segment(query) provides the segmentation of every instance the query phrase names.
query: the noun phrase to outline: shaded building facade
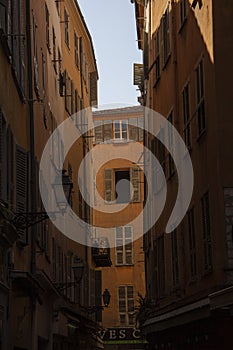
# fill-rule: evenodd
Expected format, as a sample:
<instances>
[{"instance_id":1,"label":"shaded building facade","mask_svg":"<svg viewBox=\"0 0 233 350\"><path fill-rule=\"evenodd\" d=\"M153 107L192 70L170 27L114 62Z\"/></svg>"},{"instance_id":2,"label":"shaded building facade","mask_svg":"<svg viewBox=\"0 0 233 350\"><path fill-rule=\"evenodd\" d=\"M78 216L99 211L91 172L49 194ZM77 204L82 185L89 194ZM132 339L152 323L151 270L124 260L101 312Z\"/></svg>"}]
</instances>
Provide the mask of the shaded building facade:
<instances>
[{"instance_id":1,"label":"shaded building facade","mask_svg":"<svg viewBox=\"0 0 233 350\"><path fill-rule=\"evenodd\" d=\"M231 333L232 323L232 252L231 223L232 183L231 140L230 131L232 127L229 117L231 108L232 91L230 87L233 73L230 64L233 55L232 40L232 4L228 1L221 4L217 1L180 1L134 1L139 43L139 48L144 51L144 59L143 70L136 80L140 82L143 104L161 114L176 127L187 146L192 160L194 172L194 190L189 209L181 224L171 234L165 234L165 228L176 200L178 185L176 166L166 148L158 141L148 134L145 140L145 146L149 148L159 160L167 181L167 202L162 215L156 224L144 237L147 296L153 306L142 326L152 349L230 349L232 345ZM145 117L145 123L155 130L155 120ZM153 178L157 176L150 167L148 171Z\"/></svg>"}]
</instances>

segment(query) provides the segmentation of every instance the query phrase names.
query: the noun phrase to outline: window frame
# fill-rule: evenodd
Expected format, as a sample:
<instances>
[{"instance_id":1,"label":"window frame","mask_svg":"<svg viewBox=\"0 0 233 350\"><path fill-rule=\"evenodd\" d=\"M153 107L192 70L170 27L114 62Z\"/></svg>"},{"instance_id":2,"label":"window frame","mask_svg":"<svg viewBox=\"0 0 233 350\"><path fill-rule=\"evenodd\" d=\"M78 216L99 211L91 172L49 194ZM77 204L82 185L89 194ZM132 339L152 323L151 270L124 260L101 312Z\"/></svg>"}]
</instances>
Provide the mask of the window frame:
<instances>
[{"instance_id":1,"label":"window frame","mask_svg":"<svg viewBox=\"0 0 233 350\"><path fill-rule=\"evenodd\" d=\"M134 260L133 239L133 227L131 226L123 226L121 227L117 227L115 230L115 261L116 266L129 266L134 265ZM129 253L131 254L130 259L131 257L131 262L127 262L127 254ZM122 234L121 237L117 237L119 228L120 229ZM118 255L122 253L122 261L123 262L119 261ZM127 248L127 245L131 245L131 249ZM126 232L129 228L131 232ZM122 242L122 245L119 245L120 242ZM126 236L129 234L129 237Z\"/></svg>"},{"instance_id":2,"label":"window frame","mask_svg":"<svg viewBox=\"0 0 233 350\"><path fill-rule=\"evenodd\" d=\"M206 128L206 123L205 102L205 91L204 70L204 59L203 56L195 68L196 84L196 109L197 117L198 133L198 137L199 137L205 132Z\"/></svg>"},{"instance_id":3,"label":"window frame","mask_svg":"<svg viewBox=\"0 0 233 350\"><path fill-rule=\"evenodd\" d=\"M113 134L114 140L123 140L127 141L129 138L129 130L128 119L121 119L117 120L117 119L113 121ZM123 130L122 125L125 121L126 126L126 130L127 131ZM116 123L119 123L119 131L116 131ZM126 132L127 136L126 139L124 136L123 138L123 133ZM120 137L116 137L116 133L120 133L119 134Z\"/></svg>"},{"instance_id":4,"label":"window frame","mask_svg":"<svg viewBox=\"0 0 233 350\"><path fill-rule=\"evenodd\" d=\"M128 326L133 326L135 323L134 316L135 304L135 300L134 296L135 292L135 288L134 285L122 285L118 286L118 306L119 322L123 327L123 325ZM124 297L122 298L120 294L121 294L119 289L124 290ZM121 304L122 302L122 305L125 305L125 309L124 311L120 311L121 309L120 303ZM132 297L129 297L129 289L132 289L133 295ZM125 318L125 322L121 322L121 317L124 316ZM134 304L133 305L133 310L131 311L130 303ZM132 320L130 323L130 316L132 316Z\"/></svg>"}]
</instances>

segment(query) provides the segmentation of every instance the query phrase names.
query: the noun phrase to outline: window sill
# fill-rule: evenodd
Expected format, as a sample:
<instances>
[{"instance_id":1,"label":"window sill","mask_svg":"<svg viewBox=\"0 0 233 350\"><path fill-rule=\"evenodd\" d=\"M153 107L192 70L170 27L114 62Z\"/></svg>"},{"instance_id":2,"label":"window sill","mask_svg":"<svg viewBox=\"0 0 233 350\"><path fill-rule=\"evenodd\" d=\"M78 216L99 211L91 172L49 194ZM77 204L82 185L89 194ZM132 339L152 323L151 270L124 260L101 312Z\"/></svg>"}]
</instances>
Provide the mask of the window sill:
<instances>
[{"instance_id":1,"label":"window sill","mask_svg":"<svg viewBox=\"0 0 233 350\"><path fill-rule=\"evenodd\" d=\"M134 263L130 264L117 264L116 262L115 266L118 267L133 267L134 265Z\"/></svg>"}]
</instances>

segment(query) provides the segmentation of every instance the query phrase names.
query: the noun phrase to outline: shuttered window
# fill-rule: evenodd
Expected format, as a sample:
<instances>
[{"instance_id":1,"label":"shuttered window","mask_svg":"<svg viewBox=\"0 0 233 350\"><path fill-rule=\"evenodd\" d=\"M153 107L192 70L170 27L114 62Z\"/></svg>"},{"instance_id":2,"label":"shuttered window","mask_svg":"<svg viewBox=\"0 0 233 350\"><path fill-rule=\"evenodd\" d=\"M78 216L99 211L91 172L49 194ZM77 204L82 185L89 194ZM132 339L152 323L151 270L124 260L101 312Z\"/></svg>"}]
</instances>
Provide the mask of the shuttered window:
<instances>
[{"instance_id":1,"label":"shuttered window","mask_svg":"<svg viewBox=\"0 0 233 350\"><path fill-rule=\"evenodd\" d=\"M23 0L12 1L12 34L16 35L12 40L12 64L13 70L15 77L20 89L22 96L25 96L26 69L25 64L26 54L26 50L25 39L26 35L25 31L26 25L25 15L26 17L25 1Z\"/></svg>"},{"instance_id":2,"label":"shuttered window","mask_svg":"<svg viewBox=\"0 0 233 350\"><path fill-rule=\"evenodd\" d=\"M90 102L91 106L96 106L98 103L98 96L97 79L97 73L95 72L91 72L89 76L90 76Z\"/></svg>"},{"instance_id":3,"label":"shuttered window","mask_svg":"<svg viewBox=\"0 0 233 350\"><path fill-rule=\"evenodd\" d=\"M162 21L162 39L163 57L163 65L165 66L167 62L170 55L171 48L170 39L170 19L169 10L169 6L168 6L163 16Z\"/></svg>"},{"instance_id":4,"label":"shuttered window","mask_svg":"<svg viewBox=\"0 0 233 350\"><path fill-rule=\"evenodd\" d=\"M116 265L132 265L133 263L133 228L130 226L125 226L121 227L117 227L116 230L115 236L116 246L115 250L116 254Z\"/></svg>"},{"instance_id":5,"label":"shuttered window","mask_svg":"<svg viewBox=\"0 0 233 350\"><path fill-rule=\"evenodd\" d=\"M66 9L64 9L64 24L65 38L65 42L69 48L69 21L68 12L67 14Z\"/></svg>"},{"instance_id":6,"label":"shuttered window","mask_svg":"<svg viewBox=\"0 0 233 350\"><path fill-rule=\"evenodd\" d=\"M205 193L201 200L202 220L202 227L203 239L204 259L204 271L208 271L212 270L213 265L212 258L212 243L210 225L210 219L209 198L209 192Z\"/></svg>"},{"instance_id":7,"label":"shuttered window","mask_svg":"<svg viewBox=\"0 0 233 350\"><path fill-rule=\"evenodd\" d=\"M76 66L79 67L79 40L77 35L74 31L74 58Z\"/></svg>"},{"instance_id":8,"label":"shuttered window","mask_svg":"<svg viewBox=\"0 0 233 350\"><path fill-rule=\"evenodd\" d=\"M204 67L203 60L201 60L196 69L196 92L197 108L198 128L198 136L200 136L204 131L206 127L205 107L204 92Z\"/></svg>"},{"instance_id":9,"label":"shuttered window","mask_svg":"<svg viewBox=\"0 0 233 350\"><path fill-rule=\"evenodd\" d=\"M7 200L6 185L6 139L6 122L0 109L0 197L5 200Z\"/></svg>"},{"instance_id":10,"label":"shuttered window","mask_svg":"<svg viewBox=\"0 0 233 350\"><path fill-rule=\"evenodd\" d=\"M113 200L113 192L112 194L113 187L112 181L113 183L113 170L111 169L105 169L104 172L104 199L109 202Z\"/></svg>"},{"instance_id":11,"label":"shuttered window","mask_svg":"<svg viewBox=\"0 0 233 350\"><path fill-rule=\"evenodd\" d=\"M134 312L135 308L134 293L134 286L119 286L118 289L118 302L119 316L120 324L123 325L127 326L134 325L135 319Z\"/></svg>"},{"instance_id":12,"label":"shuttered window","mask_svg":"<svg viewBox=\"0 0 233 350\"><path fill-rule=\"evenodd\" d=\"M7 125L4 117L0 109L0 170L0 198L7 201L13 208L14 202L14 155L15 149L13 135L11 129Z\"/></svg>"},{"instance_id":13,"label":"shuttered window","mask_svg":"<svg viewBox=\"0 0 233 350\"><path fill-rule=\"evenodd\" d=\"M187 215L188 217L188 224L189 242L190 268L190 272L191 278L194 278L196 276L197 272L196 252L196 244L195 229L194 212L194 208L193 208L189 210Z\"/></svg>"},{"instance_id":14,"label":"shuttered window","mask_svg":"<svg viewBox=\"0 0 233 350\"><path fill-rule=\"evenodd\" d=\"M171 231L171 239L172 257L172 267L173 285L175 287L177 287L179 283L179 268L178 251L177 233L177 232L175 229L172 233Z\"/></svg>"},{"instance_id":15,"label":"shuttered window","mask_svg":"<svg viewBox=\"0 0 233 350\"><path fill-rule=\"evenodd\" d=\"M130 169L130 178L133 188L134 191L133 196L132 202L139 202L140 200L140 169L138 167L134 167Z\"/></svg>"},{"instance_id":16,"label":"shuttered window","mask_svg":"<svg viewBox=\"0 0 233 350\"><path fill-rule=\"evenodd\" d=\"M184 88L183 93L182 91L183 107L183 111L184 129L184 139L187 146L190 147L191 145L191 135L190 116L190 107L189 88L189 82Z\"/></svg>"},{"instance_id":17,"label":"shuttered window","mask_svg":"<svg viewBox=\"0 0 233 350\"><path fill-rule=\"evenodd\" d=\"M17 145L16 148L16 212L19 213L26 213L27 211L27 206L28 184L28 156L26 151L22 148ZM19 229L18 232L20 236L20 240L23 244L27 244L27 234L26 229Z\"/></svg>"},{"instance_id":18,"label":"shuttered window","mask_svg":"<svg viewBox=\"0 0 233 350\"><path fill-rule=\"evenodd\" d=\"M95 304L93 305L98 305L96 306L102 305L102 271L97 271L96 269L95 274ZM97 310L95 318L96 322L102 322L102 310L100 309L101 310Z\"/></svg>"}]
</instances>

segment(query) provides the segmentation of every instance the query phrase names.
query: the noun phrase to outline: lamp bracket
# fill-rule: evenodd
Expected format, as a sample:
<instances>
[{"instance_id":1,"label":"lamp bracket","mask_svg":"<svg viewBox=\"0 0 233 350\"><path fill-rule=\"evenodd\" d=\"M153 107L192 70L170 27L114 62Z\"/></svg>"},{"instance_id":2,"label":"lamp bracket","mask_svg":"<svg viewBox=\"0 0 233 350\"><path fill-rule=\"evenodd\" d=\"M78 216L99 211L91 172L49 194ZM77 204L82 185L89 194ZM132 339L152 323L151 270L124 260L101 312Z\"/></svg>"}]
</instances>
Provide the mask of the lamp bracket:
<instances>
[{"instance_id":1,"label":"lamp bracket","mask_svg":"<svg viewBox=\"0 0 233 350\"><path fill-rule=\"evenodd\" d=\"M24 229L28 228L45 220L49 217L47 212L45 212L41 211L43 212L16 213L12 221L13 221L14 226L18 229ZM54 216L56 215L52 213L51 212L50 217L54 215Z\"/></svg>"}]
</instances>

